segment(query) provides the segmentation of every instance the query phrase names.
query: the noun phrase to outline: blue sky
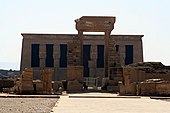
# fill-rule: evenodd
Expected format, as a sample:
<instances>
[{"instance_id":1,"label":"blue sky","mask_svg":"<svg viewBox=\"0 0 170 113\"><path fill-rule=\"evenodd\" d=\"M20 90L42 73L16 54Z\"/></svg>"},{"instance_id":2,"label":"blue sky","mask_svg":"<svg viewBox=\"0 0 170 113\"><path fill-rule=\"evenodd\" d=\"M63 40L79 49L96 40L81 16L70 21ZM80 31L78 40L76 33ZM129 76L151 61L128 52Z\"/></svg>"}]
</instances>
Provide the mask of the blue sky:
<instances>
[{"instance_id":1,"label":"blue sky","mask_svg":"<svg viewBox=\"0 0 170 113\"><path fill-rule=\"evenodd\" d=\"M168 0L123 0L81 0L83 1L77 0L28 0L0 0L0 68L7 69L19 69L21 52L22 38L21 33L78 33L75 29L75 24L74 20L82 16L116 16L115 28L112 32L112 34L144 34L143 40L144 54L144 61L159 61L166 65L170 65L170 50L169 52L170 44L169 32L170 30L170 1Z\"/></svg>"}]
</instances>

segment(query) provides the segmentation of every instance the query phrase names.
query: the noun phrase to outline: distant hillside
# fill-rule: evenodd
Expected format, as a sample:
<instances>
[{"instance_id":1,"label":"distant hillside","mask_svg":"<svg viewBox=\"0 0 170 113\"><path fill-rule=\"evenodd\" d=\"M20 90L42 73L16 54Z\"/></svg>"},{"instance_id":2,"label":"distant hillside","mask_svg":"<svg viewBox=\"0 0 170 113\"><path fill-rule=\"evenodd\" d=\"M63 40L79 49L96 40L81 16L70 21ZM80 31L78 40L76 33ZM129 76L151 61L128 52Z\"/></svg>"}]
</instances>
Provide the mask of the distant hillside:
<instances>
[{"instance_id":1,"label":"distant hillside","mask_svg":"<svg viewBox=\"0 0 170 113\"><path fill-rule=\"evenodd\" d=\"M5 76L5 78L12 77L16 75L20 75L20 71L18 70L6 70L0 69L0 78L4 78Z\"/></svg>"}]
</instances>

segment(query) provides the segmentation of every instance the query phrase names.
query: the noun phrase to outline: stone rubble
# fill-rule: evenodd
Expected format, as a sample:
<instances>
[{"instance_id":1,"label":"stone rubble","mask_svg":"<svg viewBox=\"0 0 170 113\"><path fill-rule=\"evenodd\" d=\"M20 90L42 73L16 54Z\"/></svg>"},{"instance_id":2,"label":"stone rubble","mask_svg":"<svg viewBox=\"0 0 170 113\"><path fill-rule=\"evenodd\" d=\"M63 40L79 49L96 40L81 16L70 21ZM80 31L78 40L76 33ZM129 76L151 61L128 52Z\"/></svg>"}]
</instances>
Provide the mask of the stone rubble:
<instances>
[{"instance_id":1,"label":"stone rubble","mask_svg":"<svg viewBox=\"0 0 170 113\"><path fill-rule=\"evenodd\" d=\"M169 67L164 65L160 62L141 62L137 63L131 64L126 67L130 67L137 68L140 70L146 71L148 73L165 73L170 72L170 68Z\"/></svg>"}]
</instances>

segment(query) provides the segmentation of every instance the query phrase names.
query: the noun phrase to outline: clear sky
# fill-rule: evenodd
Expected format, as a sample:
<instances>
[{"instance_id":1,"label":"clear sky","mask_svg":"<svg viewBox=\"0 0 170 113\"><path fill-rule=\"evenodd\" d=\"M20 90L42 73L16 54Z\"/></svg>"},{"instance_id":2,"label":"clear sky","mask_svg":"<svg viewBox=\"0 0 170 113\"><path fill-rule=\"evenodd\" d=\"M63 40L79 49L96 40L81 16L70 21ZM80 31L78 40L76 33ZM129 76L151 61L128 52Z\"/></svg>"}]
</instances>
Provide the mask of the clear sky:
<instances>
[{"instance_id":1,"label":"clear sky","mask_svg":"<svg viewBox=\"0 0 170 113\"><path fill-rule=\"evenodd\" d=\"M0 68L7 69L19 69L20 65L21 48L22 42L22 38L21 33L78 33L75 29L75 24L74 20L82 16L116 16L115 28L112 32L112 34L140 34L144 35L143 39L144 55L144 61L159 61L166 65L170 65L170 9L170 0L0 0Z\"/></svg>"}]
</instances>

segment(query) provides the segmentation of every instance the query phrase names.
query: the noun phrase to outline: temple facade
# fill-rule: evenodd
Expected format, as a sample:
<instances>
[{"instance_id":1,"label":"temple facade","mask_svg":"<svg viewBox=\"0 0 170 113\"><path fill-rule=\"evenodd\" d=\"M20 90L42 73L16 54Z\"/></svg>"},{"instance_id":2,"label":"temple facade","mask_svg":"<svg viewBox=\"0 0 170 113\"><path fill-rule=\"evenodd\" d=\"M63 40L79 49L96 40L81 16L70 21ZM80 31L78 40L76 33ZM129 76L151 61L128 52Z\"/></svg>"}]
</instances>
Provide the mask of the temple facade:
<instances>
[{"instance_id":1,"label":"temple facade","mask_svg":"<svg viewBox=\"0 0 170 113\"><path fill-rule=\"evenodd\" d=\"M169 87L170 85L169 78L170 71L169 66L165 66L161 63L157 62L143 62L143 48L142 39L143 35L111 35L111 33L114 28L116 17L110 16L84 16L80 18L75 20L76 24L75 27L79 34L40 34L22 33L23 39L22 43L21 64L21 77L18 82L16 89L21 93L28 92L44 94L50 94L60 92L61 86L65 91L72 92L84 91L86 90L93 91L90 89L97 90L105 90L108 92L119 92L119 94L138 95L170 95L170 91ZM86 32L104 32L104 35L88 35L83 33Z\"/></svg>"},{"instance_id":2,"label":"temple facade","mask_svg":"<svg viewBox=\"0 0 170 113\"><path fill-rule=\"evenodd\" d=\"M34 78L38 77L38 70L40 69L49 68L53 70L52 80L56 81L59 80L67 80L67 73L68 63L70 59L69 57L68 59L69 47L69 43L73 41L79 35L75 34L40 34L22 33L23 38L22 45L21 62L20 69L21 67L21 72L26 68L33 68L34 74ZM105 46L104 35L83 35L82 48L82 57L81 57L83 68L83 77L100 77L102 78L106 76L105 73L105 60L106 56L105 51ZM118 59L122 68L124 66L126 65L139 62L143 62L143 52L142 39L143 35L110 35L110 39L114 39L114 45L113 47L118 55ZM75 57L77 56L72 56ZM72 58L75 59L77 58Z\"/></svg>"}]
</instances>

